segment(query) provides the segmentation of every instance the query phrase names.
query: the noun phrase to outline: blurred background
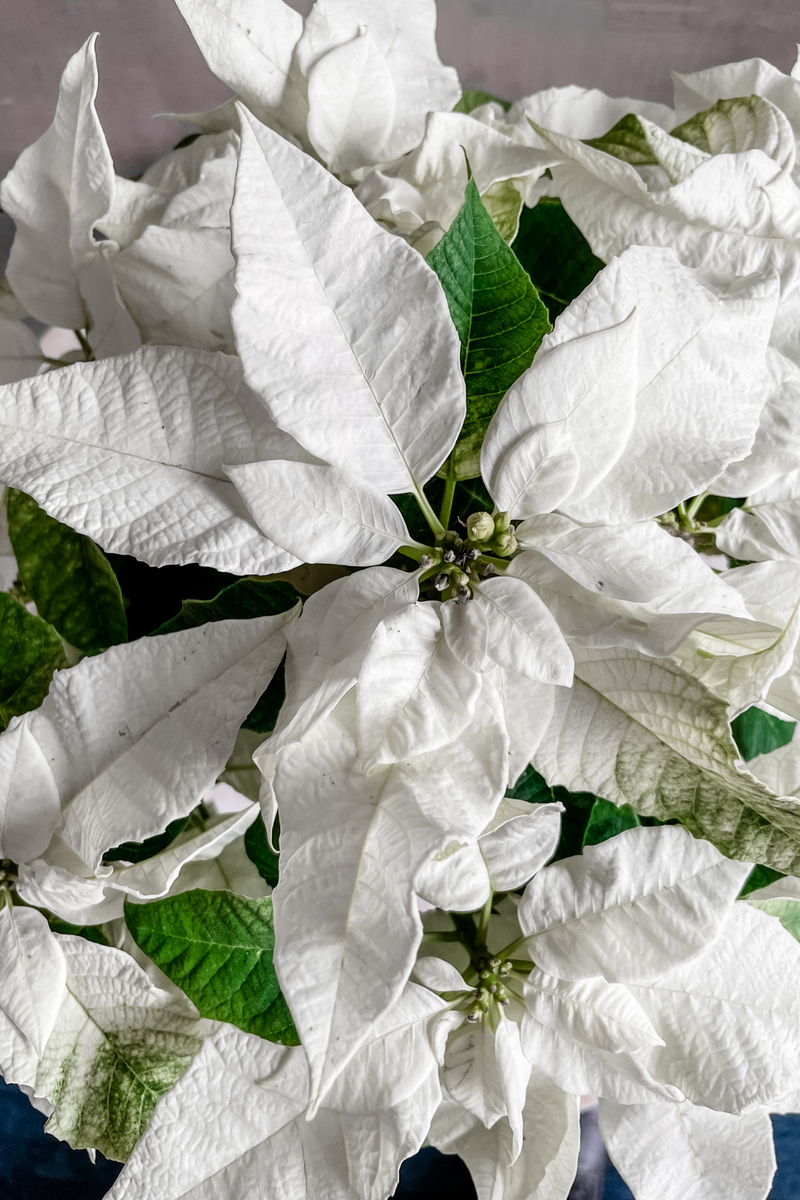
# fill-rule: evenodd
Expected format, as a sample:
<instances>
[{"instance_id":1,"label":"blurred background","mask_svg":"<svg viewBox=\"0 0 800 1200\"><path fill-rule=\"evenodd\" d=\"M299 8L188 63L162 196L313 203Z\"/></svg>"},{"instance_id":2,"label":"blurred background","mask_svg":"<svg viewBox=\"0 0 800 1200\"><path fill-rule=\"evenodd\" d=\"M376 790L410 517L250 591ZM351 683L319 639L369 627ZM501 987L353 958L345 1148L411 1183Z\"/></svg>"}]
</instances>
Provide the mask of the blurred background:
<instances>
[{"instance_id":1,"label":"blurred background","mask_svg":"<svg viewBox=\"0 0 800 1200\"><path fill-rule=\"evenodd\" d=\"M464 87L479 87L509 100L555 85L576 84L600 88L608 93L672 102L670 71L688 72L757 55L787 73L795 62L800 31L799 0L549 0L438 0L440 57L457 68ZM62 66L92 31L99 30L100 89L98 107L120 174L135 175L174 144L184 133L178 125L154 114L203 110L225 100L229 90L210 74L172 0L5 0L0 45L0 178L9 170L21 150L41 135L52 120ZM86 1155L42 1134L43 1117L30 1107L25 1096L0 1082L0 1194L24 1200L100 1200L120 1169L101 1158L94 1168ZM397 1200L475 1200L474 1188L459 1161L426 1151L405 1166ZM571 1200L630 1200L630 1193L608 1165L597 1131L595 1110L584 1112L581 1169ZM800 1196L800 1117L775 1118L779 1170L771 1200L797 1200ZM0 262L10 241L11 223L0 217ZM308 12L311 0L289 0L300 12Z\"/></svg>"},{"instance_id":2,"label":"blurred background","mask_svg":"<svg viewBox=\"0 0 800 1200\"><path fill-rule=\"evenodd\" d=\"M511 99L555 85L574 84L598 87L612 94L671 101L670 69L686 72L747 57L761 56L787 72L794 63L800 31L799 0L585 0L439 0L439 47L442 60L457 67L464 86L479 87ZM172 0L6 0L3 9L0 71L0 176L6 173L21 150L42 133L51 121L62 65L92 31L99 30L100 93L98 107L120 174L137 174L181 136L173 122L154 117L154 113L196 111L215 105L230 93L209 72ZM296 9L307 13L311 0L289 0Z\"/></svg>"}]
</instances>

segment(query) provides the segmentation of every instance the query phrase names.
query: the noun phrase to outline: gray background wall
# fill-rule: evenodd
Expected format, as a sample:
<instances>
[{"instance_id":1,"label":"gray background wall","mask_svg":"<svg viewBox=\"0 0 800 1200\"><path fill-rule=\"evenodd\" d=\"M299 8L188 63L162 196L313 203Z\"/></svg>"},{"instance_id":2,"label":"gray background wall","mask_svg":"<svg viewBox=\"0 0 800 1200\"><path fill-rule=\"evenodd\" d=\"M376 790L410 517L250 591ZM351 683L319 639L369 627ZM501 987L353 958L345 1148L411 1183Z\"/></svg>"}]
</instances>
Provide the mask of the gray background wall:
<instances>
[{"instance_id":1,"label":"gray background wall","mask_svg":"<svg viewBox=\"0 0 800 1200\"><path fill-rule=\"evenodd\" d=\"M476 85L511 99L556 84L576 83L614 93L670 101L669 69L688 71L758 54L786 71L794 63L800 32L800 0L439 0L439 43L442 59L456 66L466 87ZM0 12L0 175L8 170L18 153L47 127L52 117L60 71L69 54L94 30L101 31L99 54L101 77L99 108L120 172L133 174L177 141L179 126L153 116L156 112L198 110L223 100L228 91L210 74L172 0L3 0ZM305 0L293 0L294 6L307 11Z\"/></svg>"}]
</instances>

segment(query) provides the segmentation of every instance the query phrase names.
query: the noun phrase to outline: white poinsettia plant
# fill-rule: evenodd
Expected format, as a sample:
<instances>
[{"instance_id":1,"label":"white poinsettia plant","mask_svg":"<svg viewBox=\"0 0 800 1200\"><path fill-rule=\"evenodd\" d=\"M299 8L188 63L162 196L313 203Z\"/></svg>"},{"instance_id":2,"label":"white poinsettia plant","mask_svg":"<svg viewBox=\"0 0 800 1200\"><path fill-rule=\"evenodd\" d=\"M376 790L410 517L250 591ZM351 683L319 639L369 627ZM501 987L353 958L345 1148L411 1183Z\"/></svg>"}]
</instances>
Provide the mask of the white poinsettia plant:
<instances>
[{"instance_id":1,"label":"white poinsettia plant","mask_svg":"<svg viewBox=\"0 0 800 1200\"><path fill-rule=\"evenodd\" d=\"M0 597L0 1068L45 1113L53 1135L125 1163L111 1200L387 1200L404 1161L427 1143L466 1160L480 1200L565 1200L577 1170L580 1095L595 1095L608 1152L638 1200L765 1200L775 1168L770 1113L800 1111L800 589L800 68L787 77L757 58L675 79L675 108L564 86L509 103L462 89L436 52L434 0L318 0L305 20L280 0L176 0L210 67L236 94L215 111L182 115L197 130L135 181L118 177L94 105L98 82L93 37L66 64L53 126L18 158L0 193L17 230L0 299L1 549L15 582ZM33 330L74 329L74 350L48 357Z\"/></svg>"}]
</instances>

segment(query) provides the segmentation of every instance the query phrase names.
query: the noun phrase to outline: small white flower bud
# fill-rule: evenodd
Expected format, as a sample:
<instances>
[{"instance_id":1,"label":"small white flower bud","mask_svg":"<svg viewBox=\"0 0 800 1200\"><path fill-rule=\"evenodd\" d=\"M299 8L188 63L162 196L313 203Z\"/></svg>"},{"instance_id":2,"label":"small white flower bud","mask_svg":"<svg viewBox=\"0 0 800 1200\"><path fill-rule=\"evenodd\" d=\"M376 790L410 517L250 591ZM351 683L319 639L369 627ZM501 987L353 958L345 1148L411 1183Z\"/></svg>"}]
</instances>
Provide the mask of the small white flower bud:
<instances>
[{"instance_id":1,"label":"small white flower bud","mask_svg":"<svg viewBox=\"0 0 800 1200\"><path fill-rule=\"evenodd\" d=\"M469 540L476 542L485 542L492 538L495 532L495 522L489 513L485 512L478 512L470 515L467 520L467 529Z\"/></svg>"}]
</instances>

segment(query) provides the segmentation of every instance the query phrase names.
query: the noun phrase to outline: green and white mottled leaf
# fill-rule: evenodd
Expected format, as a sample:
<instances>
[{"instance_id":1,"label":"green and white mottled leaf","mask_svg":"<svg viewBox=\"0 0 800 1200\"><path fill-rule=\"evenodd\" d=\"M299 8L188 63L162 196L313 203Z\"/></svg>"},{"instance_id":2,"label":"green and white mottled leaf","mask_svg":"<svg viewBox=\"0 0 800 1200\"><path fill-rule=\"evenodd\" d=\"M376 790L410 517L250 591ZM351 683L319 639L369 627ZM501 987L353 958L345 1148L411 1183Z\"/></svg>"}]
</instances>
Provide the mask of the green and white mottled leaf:
<instances>
[{"instance_id":1,"label":"green and white mottled leaf","mask_svg":"<svg viewBox=\"0 0 800 1200\"><path fill-rule=\"evenodd\" d=\"M781 898L759 899L759 891L750 894L748 899L749 903L758 909L778 919L782 925L796 940L800 941L800 900L791 898Z\"/></svg>"},{"instance_id":2,"label":"green and white mottled leaf","mask_svg":"<svg viewBox=\"0 0 800 1200\"><path fill-rule=\"evenodd\" d=\"M680 141L643 116L631 113L620 119L613 128L599 138L587 139L586 144L634 166L656 165L662 167L671 185L679 183L712 153L688 137Z\"/></svg>"},{"instance_id":3,"label":"green and white mottled leaf","mask_svg":"<svg viewBox=\"0 0 800 1200\"><path fill-rule=\"evenodd\" d=\"M576 680L572 689L557 692L553 717L533 762L551 786L559 784L574 792L588 791L619 805L628 803L639 814L666 820L677 817L696 837L711 840L725 855L748 862L759 862L785 872L800 871L800 805L795 799L778 797L748 773L736 769L737 750L730 735L725 704L672 663L650 659L625 650L583 651L576 655Z\"/></svg>"},{"instance_id":4,"label":"green and white mottled leaf","mask_svg":"<svg viewBox=\"0 0 800 1200\"><path fill-rule=\"evenodd\" d=\"M635 167L574 138L537 127L548 146L562 153L562 161L552 167L554 185L566 210L586 238L595 254L607 262L634 244L670 248L687 267L705 267L728 281L760 271L777 271L788 293L800 275L800 225L796 212L798 189L790 176L762 151L714 155L699 164L684 180L668 188L649 188Z\"/></svg>"},{"instance_id":5,"label":"green and white mottled leaf","mask_svg":"<svg viewBox=\"0 0 800 1200\"><path fill-rule=\"evenodd\" d=\"M111 551L135 555L152 564L199 562L224 571L266 573L290 569L299 561L266 540L252 521L222 466L272 457L305 457L295 442L280 433L243 382L237 358L178 347L146 347L129 355L72 366L0 388L0 479L28 494L49 514Z\"/></svg>"},{"instance_id":6,"label":"green and white mottled leaf","mask_svg":"<svg viewBox=\"0 0 800 1200\"><path fill-rule=\"evenodd\" d=\"M600 1129L612 1162L639 1200L767 1200L776 1166L772 1127L767 1110L759 1109L738 1116L692 1105L688 1100L678 1104L619 1105L607 1100L600 1100L598 1114Z\"/></svg>"},{"instance_id":7,"label":"green and white mottled leaf","mask_svg":"<svg viewBox=\"0 0 800 1200\"><path fill-rule=\"evenodd\" d=\"M287 1045L299 1045L297 1034L282 996L273 965L274 931L271 897L252 899L226 892L197 889L142 905L125 902L125 921L137 944L193 1002L201 1016L228 1022L249 1033Z\"/></svg>"},{"instance_id":8,"label":"green and white mottled leaf","mask_svg":"<svg viewBox=\"0 0 800 1200\"><path fill-rule=\"evenodd\" d=\"M77 937L55 935L67 961L66 994L37 1069L35 1094L46 1097L56 1108L45 1129L76 1148L96 1148L109 1158L125 1161L144 1131L158 1100L182 1075L212 1027L199 1019L190 1003L156 987L127 953Z\"/></svg>"},{"instance_id":9,"label":"green and white mottled leaf","mask_svg":"<svg viewBox=\"0 0 800 1200\"><path fill-rule=\"evenodd\" d=\"M465 416L464 383L460 373L458 339L437 277L408 245L379 227L348 189L310 158L246 114L242 116L242 147L232 214L232 234L238 297L233 309L233 325L246 379L277 423L314 456L360 475L386 494L416 491L443 465ZM276 288L269 280L290 274L292 288ZM333 232L346 227L346 238Z\"/></svg>"},{"instance_id":10,"label":"green and white mottled leaf","mask_svg":"<svg viewBox=\"0 0 800 1200\"><path fill-rule=\"evenodd\" d=\"M566 980L600 976L613 983L655 979L673 965L694 957L718 934L749 872L750 866L724 858L709 842L696 840L682 827L632 828L603 843L585 847L581 855L562 860L541 870L528 884L518 907L518 917L531 958L547 973Z\"/></svg>"},{"instance_id":11,"label":"green and white mottled leaf","mask_svg":"<svg viewBox=\"0 0 800 1200\"><path fill-rule=\"evenodd\" d=\"M698 113L671 130L671 137L681 140L706 154L733 154L756 149L766 154L776 162L780 168L790 173L794 167L796 155L795 136L789 121L782 111L762 95L751 95L728 99L721 99L704 111Z\"/></svg>"},{"instance_id":12,"label":"green and white mottled leaf","mask_svg":"<svg viewBox=\"0 0 800 1200\"><path fill-rule=\"evenodd\" d=\"M38 615L49 622L68 643L85 653L95 653L110 646L127 640L127 622L120 586L107 559L93 542L45 513L30 496L10 488L7 499L9 534L19 569L20 580L26 592L35 601Z\"/></svg>"},{"instance_id":13,"label":"green and white mottled leaf","mask_svg":"<svg viewBox=\"0 0 800 1200\"><path fill-rule=\"evenodd\" d=\"M0 729L5 729L11 719L39 706L47 694L55 671L68 666L62 643L55 630L41 618L33 615L10 595L0 592Z\"/></svg>"},{"instance_id":14,"label":"green and white mottled leaf","mask_svg":"<svg viewBox=\"0 0 800 1200\"><path fill-rule=\"evenodd\" d=\"M43 853L58 825L61 839L94 871L105 850L124 841L138 841L164 830L171 820L189 813L225 766L241 723L274 673L285 649L282 627L293 617L293 612L253 620L216 622L173 634L145 638L86 660L57 677L43 706L0 736L0 808L3 854L23 863Z\"/></svg>"},{"instance_id":15,"label":"green and white mottled leaf","mask_svg":"<svg viewBox=\"0 0 800 1200\"><path fill-rule=\"evenodd\" d=\"M276 1046L226 1025L209 1037L189 1069L157 1107L149 1127L109 1195L109 1200L138 1200L157 1177L160 1200L215 1200L221 1187L237 1196L263 1195L301 1200L353 1200L354 1196L383 1197L395 1191L400 1164L420 1148L441 1095L434 1071L409 1098L390 1110L356 1114L322 1107L311 1122L304 1119L308 1098L308 1069L303 1049Z\"/></svg>"},{"instance_id":16,"label":"green and white mottled leaf","mask_svg":"<svg viewBox=\"0 0 800 1200\"><path fill-rule=\"evenodd\" d=\"M505 392L529 366L543 337L551 329L545 308L526 273L499 234L480 197L474 179L467 184L464 205L445 235L428 255L427 262L440 278L461 343L461 363L467 386L467 415L456 447L454 464L458 478L468 478L480 475L480 448L487 426Z\"/></svg>"}]
</instances>

